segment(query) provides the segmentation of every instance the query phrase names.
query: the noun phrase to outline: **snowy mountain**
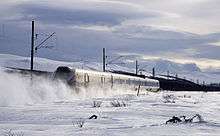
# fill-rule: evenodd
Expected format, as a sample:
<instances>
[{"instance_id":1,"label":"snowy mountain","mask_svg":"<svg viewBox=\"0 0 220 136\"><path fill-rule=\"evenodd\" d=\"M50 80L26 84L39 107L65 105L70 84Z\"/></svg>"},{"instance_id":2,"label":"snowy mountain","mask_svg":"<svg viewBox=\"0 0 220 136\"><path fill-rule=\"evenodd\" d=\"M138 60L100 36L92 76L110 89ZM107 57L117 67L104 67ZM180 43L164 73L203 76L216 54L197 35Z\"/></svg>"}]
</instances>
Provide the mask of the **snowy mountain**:
<instances>
[{"instance_id":1,"label":"snowy mountain","mask_svg":"<svg viewBox=\"0 0 220 136\"><path fill-rule=\"evenodd\" d=\"M193 63L188 63L184 64L172 62L167 60L159 59L155 60L148 60L144 62L143 61L143 65L145 65L147 69L152 69L153 67L160 73L167 73L165 72L170 71L172 73L185 73L190 72L188 73L197 72L201 72L200 68L195 64Z\"/></svg>"}]
</instances>

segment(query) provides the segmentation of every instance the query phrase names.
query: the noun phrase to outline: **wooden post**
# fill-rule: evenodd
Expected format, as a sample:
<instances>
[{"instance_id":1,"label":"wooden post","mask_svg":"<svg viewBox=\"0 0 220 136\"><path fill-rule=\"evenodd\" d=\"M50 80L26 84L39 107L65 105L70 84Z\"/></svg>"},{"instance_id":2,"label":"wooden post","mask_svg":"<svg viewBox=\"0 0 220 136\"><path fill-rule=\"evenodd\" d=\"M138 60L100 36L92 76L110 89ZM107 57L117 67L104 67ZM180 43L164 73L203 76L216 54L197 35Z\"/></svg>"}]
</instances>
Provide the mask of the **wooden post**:
<instances>
[{"instance_id":1,"label":"wooden post","mask_svg":"<svg viewBox=\"0 0 220 136\"><path fill-rule=\"evenodd\" d=\"M140 90L140 86L139 84L137 92L137 96L139 96Z\"/></svg>"}]
</instances>

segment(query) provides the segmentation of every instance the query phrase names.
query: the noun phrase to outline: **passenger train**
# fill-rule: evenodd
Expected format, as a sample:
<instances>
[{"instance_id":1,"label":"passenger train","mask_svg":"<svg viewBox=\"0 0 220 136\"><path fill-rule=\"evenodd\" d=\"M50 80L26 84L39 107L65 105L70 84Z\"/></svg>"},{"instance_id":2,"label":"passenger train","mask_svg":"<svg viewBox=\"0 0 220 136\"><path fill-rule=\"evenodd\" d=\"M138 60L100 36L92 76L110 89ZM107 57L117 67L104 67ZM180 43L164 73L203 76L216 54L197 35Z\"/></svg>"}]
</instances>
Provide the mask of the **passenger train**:
<instances>
[{"instance_id":1,"label":"passenger train","mask_svg":"<svg viewBox=\"0 0 220 136\"><path fill-rule=\"evenodd\" d=\"M97 86L106 88L118 88L118 87L122 88L137 89L138 88L142 90L149 90L154 91L159 90L159 81L151 79L134 76L119 74L108 72L102 72L89 70L79 69L74 69L69 67L63 66L59 66L56 70L53 75L54 79L60 79L64 81L69 85L77 89L77 88L84 87Z\"/></svg>"}]
</instances>

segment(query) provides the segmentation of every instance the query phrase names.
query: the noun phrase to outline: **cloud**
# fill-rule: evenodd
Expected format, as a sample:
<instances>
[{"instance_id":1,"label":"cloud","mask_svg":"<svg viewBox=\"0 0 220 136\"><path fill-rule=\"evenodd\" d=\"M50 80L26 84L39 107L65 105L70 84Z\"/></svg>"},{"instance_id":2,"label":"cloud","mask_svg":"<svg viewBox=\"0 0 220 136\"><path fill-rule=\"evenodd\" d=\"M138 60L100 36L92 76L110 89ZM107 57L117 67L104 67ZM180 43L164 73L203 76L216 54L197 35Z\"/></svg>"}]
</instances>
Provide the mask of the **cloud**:
<instances>
[{"instance_id":1,"label":"cloud","mask_svg":"<svg viewBox=\"0 0 220 136\"><path fill-rule=\"evenodd\" d=\"M165 16L160 18L154 18L150 20L151 21L147 20L138 21L138 23L149 24L147 25L165 26L172 27L178 30L187 31L193 33L202 34L206 34L215 32L219 32L220 28L219 21L220 16L219 11L220 13L218 5L220 4L220 0L171 0L167 1L163 0L157 0L151 1L141 0L137 2L146 8L146 9L155 10L172 14L172 13L177 15L178 17L169 16ZM125 0L126 2L137 3L136 1L129 0Z\"/></svg>"},{"instance_id":2,"label":"cloud","mask_svg":"<svg viewBox=\"0 0 220 136\"><path fill-rule=\"evenodd\" d=\"M137 25L123 25L117 26L113 28L113 32L126 36L130 38L150 39L159 39L163 40L170 39L180 39L178 40L185 39L192 39L199 38L199 35L187 32L173 30L168 28L149 26L139 25L135 24Z\"/></svg>"},{"instance_id":3,"label":"cloud","mask_svg":"<svg viewBox=\"0 0 220 136\"><path fill-rule=\"evenodd\" d=\"M117 25L126 20L132 19L145 18L151 18L155 17L160 16L160 13L155 12L151 11L142 10L140 6L129 4L130 3L103 1L90 1L86 0L88 1L76 2L67 1L71 3L66 7L57 5L58 2L58 4L63 5L60 1L56 1L57 3L55 4L51 4L48 2L37 2L37 3L32 1L28 2L20 3L16 8L20 11L23 16L20 20L31 20L33 19L38 20L44 23L52 24L67 25L103 25L112 26ZM65 1L64 3L65 6Z\"/></svg>"},{"instance_id":4,"label":"cloud","mask_svg":"<svg viewBox=\"0 0 220 136\"><path fill-rule=\"evenodd\" d=\"M26 0L10 3L4 2L4 8L0 8L0 24L5 23L5 33L9 36L3 39L0 36L0 53L4 53L17 54L23 56L29 56L30 46L30 24L32 19L36 19L36 33L47 33L56 32L57 40L57 44L53 50L43 49L38 51L36 56L59 60L72 61L79 58L89 59L93 59L97 61L101 61L101 51L103 47L107 48L107 55L117 55L123 53L137 56L144 60L141 56L149 56L160 59L163 58L171 61L195 63L204 68L211 66L216 67L220 67L218 59L220 59L220 47L212 44L219 41L220 37L219 29L211 30L219 27L218 23L212 22L212 18L206 22L217 25L211 29L209 25L204 25L204 21L198 24L198 20L203 20L202 12L197 8L192 8L201 5L205 1L209 4L208 0L197 0L193 1L189 0L184 1L178 0L170 0L170 2L161 0L149 1L141 0L137 2L130 0L117 1L109 0L87 0L73 1L69 0L55 1L43 1ZM208 34L194 33L194 29L201 31L207 29ZM212 14L216 13L213 6Z\"/></svg>"}]
</instances>

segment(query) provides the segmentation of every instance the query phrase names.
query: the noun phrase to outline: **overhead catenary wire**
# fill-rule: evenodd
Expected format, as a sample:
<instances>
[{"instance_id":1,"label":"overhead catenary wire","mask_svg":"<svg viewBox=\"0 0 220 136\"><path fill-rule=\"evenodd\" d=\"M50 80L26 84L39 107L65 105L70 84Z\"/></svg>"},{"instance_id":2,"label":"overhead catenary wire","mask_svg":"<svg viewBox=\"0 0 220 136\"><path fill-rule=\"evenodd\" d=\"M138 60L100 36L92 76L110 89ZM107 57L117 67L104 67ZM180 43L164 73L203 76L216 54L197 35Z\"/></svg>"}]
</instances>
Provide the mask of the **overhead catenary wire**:
<instances>
[{"instance_id":1,"label":"overhead catenary wire","mask_svg":"<svg viewBox=\"0 0 220 136\"><path fill-rule=\"evenodd\" d=\"M35 47L35 50L37 50L44 47L45 48L52 48L52 46L43 46L43 44L55 34L57 33L54 32L46 38L39 44Z\"/></svg>"},{"instance_id":2,"label":"overhead catenary wire","mask_svg":"<svg viewBox=\"0 0 220 136\"><path fill-rule=\"evenodd\" d=\"M108 64L113 64L113 62L118 60L123 57L124 57L126 56L121 56L123 55L119 56L112 60L107 63Z\"/></svg>"}]
</instances>

